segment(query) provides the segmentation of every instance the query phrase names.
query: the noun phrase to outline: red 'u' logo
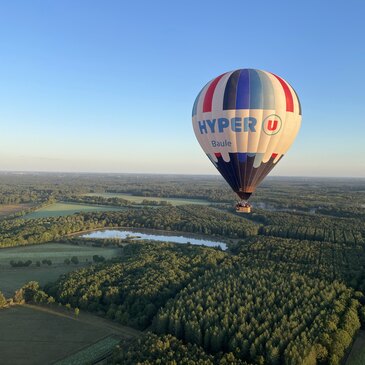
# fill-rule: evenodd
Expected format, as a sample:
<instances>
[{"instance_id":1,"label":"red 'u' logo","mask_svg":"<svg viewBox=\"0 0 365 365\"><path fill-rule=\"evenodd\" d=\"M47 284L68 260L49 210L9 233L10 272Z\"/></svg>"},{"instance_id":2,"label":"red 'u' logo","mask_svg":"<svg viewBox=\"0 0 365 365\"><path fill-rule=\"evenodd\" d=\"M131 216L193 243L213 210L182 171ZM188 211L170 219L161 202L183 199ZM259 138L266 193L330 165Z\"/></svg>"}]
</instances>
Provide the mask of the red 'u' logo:
<instances>
[{"instance_id":1,"label":"red 'u' logo","mask_svg":"<svg viewBox=\"0 0 365 365\"><path fill-rule=\"evenodd\" d=\"M278 125L278 120L274 119L276 120L271 120L271 118L268 122L267 129L270 131L275 131L277 129Z\"/></svg>"},{"instance_id":2,"label":"red 'u' logo","mask_svg":"<svg viewBox=\"0 0 365 365\"><path fill-rule=\"evenodd\" d=\"M272 135L276 135L280 131L282 126L282 122L280 116L275 114L271 114L264 119L262 123L262 129L265 134L272 136Z\"/></svg>"}]
</instances>

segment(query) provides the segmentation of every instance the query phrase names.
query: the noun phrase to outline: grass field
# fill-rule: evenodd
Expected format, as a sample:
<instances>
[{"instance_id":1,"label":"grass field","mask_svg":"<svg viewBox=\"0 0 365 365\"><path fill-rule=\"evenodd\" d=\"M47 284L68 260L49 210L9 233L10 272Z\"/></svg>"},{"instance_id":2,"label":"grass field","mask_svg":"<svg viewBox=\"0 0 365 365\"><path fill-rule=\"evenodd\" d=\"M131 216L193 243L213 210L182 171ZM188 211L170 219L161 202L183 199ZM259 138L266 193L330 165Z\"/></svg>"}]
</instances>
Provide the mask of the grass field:
<instances>
[{"instance_id":1,"label":"grass field","mask_svg":"<svg viewBox=\"0 0 365 365\"><path fill-rule=\"evenodd\" d=\"M0 204L0 218L19 212L30 208L34 205L32 204Z\"/></svg>"},{"instance_id":2,"label":"grass field","mask_svg":"<svg viewBox=\"0 0 365 365\"><path fill-rule=\"evenodd\" d=\"M347 360L346 365L365 365L365 331L360 331L357 336L355 341L352 347L351 351Z\"/></svg>"},{"instance_id":3,"label":"grass field","mask_svg":"<svg viewBox=\"0 0 365 365\"><path fill-rule=\"evenodd\" d=\"M123 339L130 339L141 334L137 331L117 324L86 313L82 313L76 318L71 314L56 308L52 308L26 305L24 306L15 306L0 311L0 341L1 365L25 365L51 364L64 358L110 335L117 336Z\"/></svg>"},{"instance_id":4,"label":"grass field","mask_svg":"<svg viewBox=\"0 0 365 365\"><path fill-rule=\"evenodd\" d=\"M23 218L26 219L32 219L50 217L62 216L71 215L75 213L81 212L100 211L117 211L126 209L127 208L119 207L107 206L86 204L74 203L61 202L57 202L47 206L25 215Z\"/></svg>"},{"instance_id":5,"label":"grass field","mask_svg":"<svg viewBox=\"0 0 365 365\"><path fill-rule=\"evenodd\" d=\"M0 290L7 298L13 296L14 292L25 284L30 281L36 281L43 285L49 282L57 280L59 276L66 273L81 267L84 265L54 265L50 266L46 265L41 265L43 266L39 268L31 266L32 267L26 267L3 269L0 270L0 274L1 278L0 283Z\"/></svg>"},{"instance_id":6,"label":"grass field","mask_svg":"<svg viewBox=\"0 0 365 365\"><path fill-rule=\"evenodd\" d=\"M86 246L79 246L56 243L47 243L47 244L0 249L0 289L5 295L9 296L13 294L15 290L19 288L27 282L33 280L38 281L41 285L57 279L60 275L75 269L92 261L93 255L100 255L106 258L111 258L120 255L120 249L116 248L106 248ZM18 261L32 260L32 265L28 267L19 267L13 268L9 264L11 260ZM68 265L64 264L64 260L73 256L77 256L81 264L76 265L72 264ZM40 268L35 266L36 261L41 261L44 259L48 259L52 261L52 266L42 264Z\"/></svg>"},{"instance_id":7,"label":"grass field","mask_svg":"<svg viewBox=\"0 0 365 365\"><path fill-rule=\"evenodd\" d=\"M84 245L80 246L76 245L60 243L46 243L46 244L22 246L11 248L4 248L0 249L0 267L4 266L9 266L9 262L12 260L32 260L34 264L36 260L50 259L54 263L63 263L66 258L70 258L73 256L77 256L80 261L86 261L86 259L92 259L92 256L96 254L104 256L106 258L114 257L120 254L120 248L98 247L88 246Z\"/></svg>"},{"instance_id":8,"label":"grass field","mask_svg":"<svg viewBox=\"0 0 365 365\"><path fill-rule=\"evenodd\" d=\"M113 197L125 199L135 203L141 204L143 200L152 201L157 201L159 202L164 201L176 206L181 205L190 204L207 205L212 203L206 200L196 199L173 198L150 197L135 196L133 195L121 193L91 193L85 195L90 196L100 196L106 198L113 198Z\"/></svg>"}]
</instances>

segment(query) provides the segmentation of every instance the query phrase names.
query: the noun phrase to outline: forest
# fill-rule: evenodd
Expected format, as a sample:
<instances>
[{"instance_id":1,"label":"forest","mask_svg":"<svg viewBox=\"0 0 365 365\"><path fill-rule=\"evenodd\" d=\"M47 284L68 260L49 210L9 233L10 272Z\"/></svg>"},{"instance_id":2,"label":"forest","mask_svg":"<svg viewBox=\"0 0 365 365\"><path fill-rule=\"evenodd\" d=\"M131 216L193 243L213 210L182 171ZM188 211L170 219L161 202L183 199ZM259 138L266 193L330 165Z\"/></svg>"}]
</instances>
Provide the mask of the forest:
<instances>
[{"instance_id":1,"label":"forest","mask_svg":"<svg viewBox=\"0 0 365 365\"><path fill-rule=\"evenodd\" d=\"M118 262L106 263L72 272L55 283L45 287L45 291L62 303L97 312L115 320L141 329L148 328L160 335L170 334L186 343L196 344L208 354L230 354L232 358L259 364L298 364L316 361L326 364L339 364L365 316L364 306L365 298L360 286L365 281L347 275L348 285L339 278L352 263L338 260L335 267L331 260L323 260L321 273L312 269L316 266L299 257L293 262L286 254L285 245L295 245L291 240L272 238L271 245L278 243L274 256L265 236L264 242L250 238L239 244L237 256L218 250L187 245L135 243L125 246L125 254ZM365 255L362 251L362 268L364 264ZM269 257L263 265L263 257ZM294 263L287 266L286 261Z\"/></svg>"},{"instance_id":2,"label":"forest","mask_svg":"<svg viewBox=\"0 0 365 365\"><path fill-rule=\"evenodd\" d=\"M167 300L173 297L190 281L221 262L226 255L222 251L188 245L176 246L168 243L154 244L148 243L129 244L124 248L123 259L112 263L108 262L104 264L83 269L70 273L66 280L62 278L58 282L51 284L45 288L47 293L56 298L59 302L83 309L104 313L107 317L140 329L144 329L151 324L152 319L159 308L165 304Z\"/></svg>"},{"instance_id":3,"label":"forest","mask_svg":"<svg viewBox=\"0 0 365 365\"><path fill-rule=\"evenodd\" d=\"M101 245L100 241L85 240L73 234L95 229L124 227L156 229L172 232L188 232L203 237L213 237L227 244L227 251L200 246L125 240L107 240L104 244L123 248L121 256L106 260L97 258L87 266L74 270L41 287L32 284L16 295L32 302L56 302L75 310L87 311L144 331L146 335L136 341L121 344L108 361L114 364L165 364L164 360L183 364L342 364L360 328L365 328L365 180L334 180L272 179L262 185L252 201L254 208L251 215L237 215L233 209L234 198L222 181L215 177L107 175L43 175L17 176L0 174L0 189L5 203L33 203L35 208L56 201L68 201L126 207L123 211L87 212L66 216L24 219L22 212L0 219L0 247L40 244L56 240L77 245L88 244ZM122 193L150 197L180 197L206 200L212 204L196 205L136 204L124 198L84 195L91 193ZM20 182L15 188L14 183L18 178Z\"/></svg>"}]
</instances>

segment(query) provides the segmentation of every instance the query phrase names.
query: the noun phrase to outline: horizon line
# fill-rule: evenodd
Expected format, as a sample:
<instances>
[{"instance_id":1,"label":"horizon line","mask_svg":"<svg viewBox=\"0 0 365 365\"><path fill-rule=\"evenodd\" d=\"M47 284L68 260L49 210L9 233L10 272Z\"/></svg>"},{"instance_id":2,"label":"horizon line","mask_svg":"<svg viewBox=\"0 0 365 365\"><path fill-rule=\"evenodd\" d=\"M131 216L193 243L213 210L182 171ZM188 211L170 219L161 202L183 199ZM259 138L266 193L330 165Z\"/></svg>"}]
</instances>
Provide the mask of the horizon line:
<instances>
[{"instance_id":1,"label":"horizon line","mask_svg":"<svg viewBox=\"0 0 365 365\"><path fill-rule=\"evenodd\" d=\"M184 173L162 172L117 172L83 171L54 171L46 170L48 171L38 170L0 170L0 174L64 174L83 174L112 175L166 175L173 176L171 175L190 176L195 176L218 177L223 178L219 173L215 174L211 174L207 173L203 174L191 173ZM303 175L271 175L266 178L314 178L337 179L365 179L365 176L337 176Z\"/></svg>"}]
</instances>

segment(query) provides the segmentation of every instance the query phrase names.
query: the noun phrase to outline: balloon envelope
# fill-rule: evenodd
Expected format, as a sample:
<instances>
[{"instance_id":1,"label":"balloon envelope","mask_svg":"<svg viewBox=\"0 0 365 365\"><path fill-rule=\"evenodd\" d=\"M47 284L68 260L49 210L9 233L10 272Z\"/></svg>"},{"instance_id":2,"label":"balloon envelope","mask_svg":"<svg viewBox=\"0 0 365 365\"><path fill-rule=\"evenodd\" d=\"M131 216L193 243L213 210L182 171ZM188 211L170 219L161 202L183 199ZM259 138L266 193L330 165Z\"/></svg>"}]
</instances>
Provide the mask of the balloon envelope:
<instances>
[{"instance_id":1,"label":"balloon envelope","mask_svg":"<svg viewBox=\"0 0 365 365\"><path fill-rule=\"evenodd\" d=\"M193 106L192 117L194 132L201 146L211 161L239 197L246 200L288 150L298 133L301 123L301 106L297 95L293 88L283 79L269 72L253 69L241 69L225 73L212 80L200 91Z\"/></svg>"}]
</instances>

